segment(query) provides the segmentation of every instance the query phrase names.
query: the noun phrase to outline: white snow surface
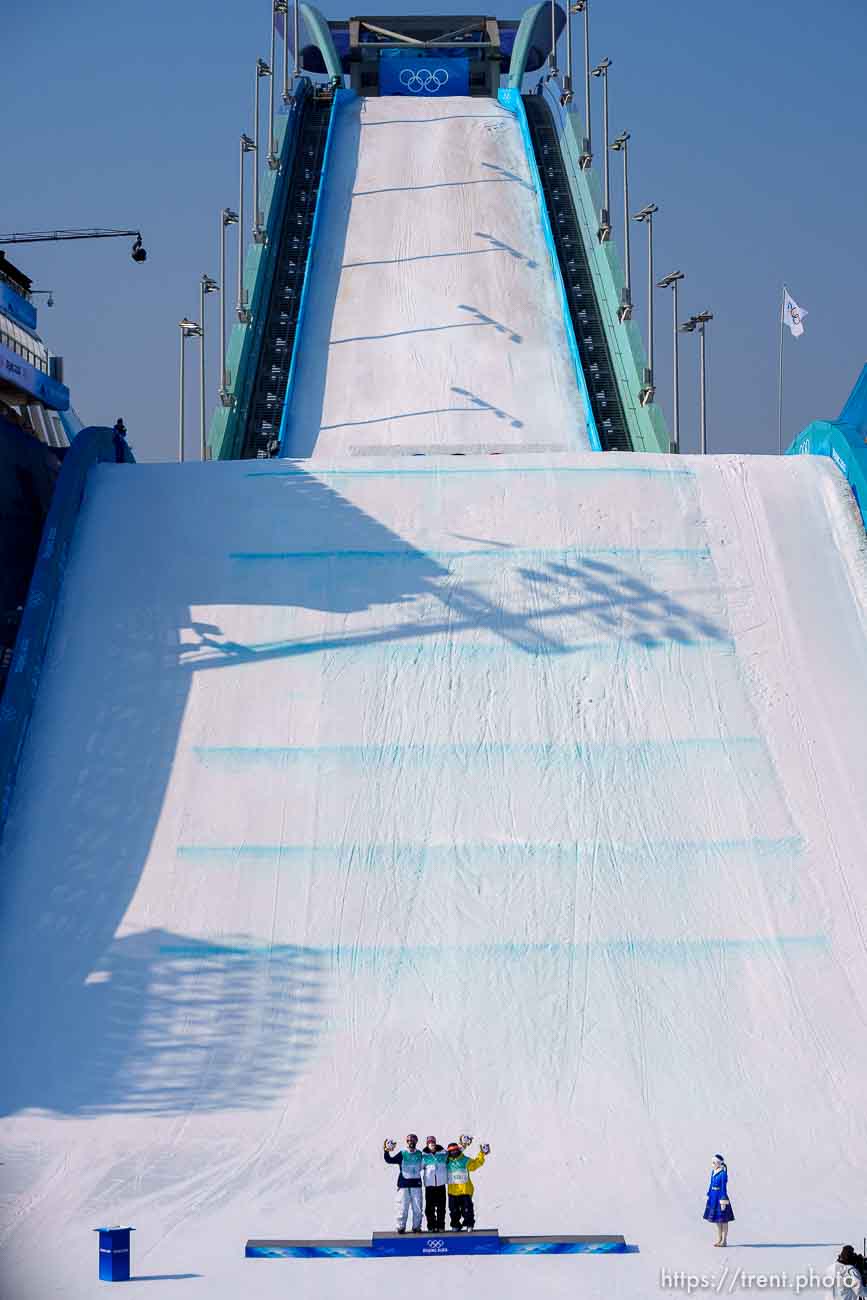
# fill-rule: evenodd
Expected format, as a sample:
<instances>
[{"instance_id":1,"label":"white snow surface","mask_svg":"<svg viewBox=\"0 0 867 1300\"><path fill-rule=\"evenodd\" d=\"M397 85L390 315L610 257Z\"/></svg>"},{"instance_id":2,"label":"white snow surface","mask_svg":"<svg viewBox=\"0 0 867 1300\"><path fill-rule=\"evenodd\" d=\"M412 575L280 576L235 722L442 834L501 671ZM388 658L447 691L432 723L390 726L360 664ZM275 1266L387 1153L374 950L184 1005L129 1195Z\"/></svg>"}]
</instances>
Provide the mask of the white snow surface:
<instances>
[{"instance_id":1,"label":"white snow surface","mask_svg":"<svg viewBox=\"0 0 867 1300\"><path fill-rule=\"evenodd\" d=\"M578 450L589 448L586 422L525 150L516 119L494 100L471 98L346 97L338 102L305 318L301 329L297 380L288 419L288 455L316 457L355 454L371 447L436 448L540 443Z\"/></svg>"},{"instance_id":2,"label":"white snow surface","mask_svg":"<svg viewBox=\"0 0 867 1300\"><path fill-rule=\"evenodd\" d=\"M0 1290L5 1300L77 1300L98 1295L95 1225L133 1223L133 1269L152 1297L442 1297L444 1286L482 1297L647 1297L660 1293L661 1270L787 1272L822 1267L863 1230L867 1038L865 1031L867 592L864 534L845 483L829 460L524 455L99 467L89 481L0 859L3 1065L0 1074ZM620 1257L245 1261L246 1237L363 1237L392 1225L395 1172L382 1164L382 1140L412 1131L490 1141L493 1153L476 1176L477 1219L510 1234L622 1232L638 1252ZM729 1252L716 1251L701 1216L711 1155L726 1154L735 1215Z\"/></svg>"}]
</instances>

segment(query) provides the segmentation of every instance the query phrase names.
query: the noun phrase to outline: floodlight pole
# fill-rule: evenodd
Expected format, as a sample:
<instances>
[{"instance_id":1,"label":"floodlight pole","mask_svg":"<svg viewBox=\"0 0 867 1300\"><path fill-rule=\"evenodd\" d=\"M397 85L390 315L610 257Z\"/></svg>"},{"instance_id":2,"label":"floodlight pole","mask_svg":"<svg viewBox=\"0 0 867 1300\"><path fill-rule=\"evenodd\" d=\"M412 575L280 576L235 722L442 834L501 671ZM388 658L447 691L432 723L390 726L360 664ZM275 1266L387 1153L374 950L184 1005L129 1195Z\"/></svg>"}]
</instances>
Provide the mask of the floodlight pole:
<instances>
[{"instance_id":1,"label":"floodlight pole","mask_svg":"<svg viewBox=\"0 0 867 1300\"><path fill-rule=\"evenodd\" d=\"M276 151L275 126L275 104L277 21L279 0L272 0L270 56L270 64L271 74L269 88L269 117L268 150L267 161L269 169L274 170L278 167L279 163Z\"/></svg>"},{"instance_id":2,"label":"floodlight pole","mask_svg":"<svg viewBox=\"0 0 867 1300\"><path fill-rule=\"evenodd\" d=\"M628 143L630 136L629 131L624 131L610 144L610 150L623 153L624 238L624 255L625 267L624 286L621 292L621 301L618 311L618 317L621 322L631 319L633 307L631 299L631 260L628 165Z\"/></svg>"},{"instance_id":3,"label":"floodlight pole","mask_svg":"<svg viewBox=\"0 0 867 1300\"><path fill-rule=\"evenodd\" d=\"M288 0L274 0L275 20L277 14L283 14L282 66L282 98L285 105L290 100L289 80L289 72L288 51L289 47L288 12Z\"/></svg>"},{"instance_id":4,"label":"floodlight pole","mask_svg":"<svg viewBox=\"0 0 867 1300\"><path fill-rule=\"evenodd\" d=\"M244 221L245 193L245 181L244 164L245 154L255 150L255 143L243 132L240 138L240 166L239 189L238 226L237 301L236 308L238 319L243 325L250 322L250 314L246 304L246 294L243 281L245 250Z\"/></svg>"},{"instance_id":5,"label":"floodlight pole","mask_svg":"<svg viewBox=\"0 0 867 1300\"><path fill-rule=\"evenodd\" d=\"M262 223L262 215L259 202L259 164L258 160L260 153L260 96L259 83L263 77L271 75L271 70L268 64L259 57L256 64L254 107L254 140L256 156L254 160L253 189L253 209L252 236L255 243L263 243L265 239Z\"/></svg>"},{"instance_id":6,"label":"floodlight pole","mask_svg":"<svg viewBox=\"0 0 867 1300\"><path fill-rule=\"evenodd\" d=\"M183 463L185 450L185 345L188 338L202 335L201 326L185 317L179 323L180 333L180 363L179 386L179 462Z\"/></svg>"},{"instance_id":7,"label":"floodlight pole","mask_svg":"<svg viewBox=\"0 0 867 1300\"><path fill-rule=\"evenodd\" d=\"M700 453L704 456L707 452L707 391L706 368L705 325L713 319L713 313L706 311L693 316L684 324L679 327L681 332L692 333L698 330L700 339Z\"/></svg>"},{"instance_id":8,"label":"floodlight pole","mask_svg":"<svg viewBox=\"0 0 867 1300\"><path fill-rule=\"evenodd\" d=\"M683 272L677 271L665 276L657 285L661 288L671 287L673 295L673 437L670 447L671 454L678 454L680 450L679 415L680 406L679 395L679 350L678 327L678 286L680 281L685 278Z\"/></svg>"},{"instance_id":9,"label":"floodlight pole","mask_svg":"<svg viewBox=\"0 0 867 1300\"><path fill-rule=\"evenodd\" d=\"M642 405L646 405L652 401L654 396L654 382L653 377L654 359L653 264L653 218L658 209L657 204L649 204L635 214L633 219L646 224L648 229L648 364L644 374L644 382L639 394L639 400Z\"/></svg>"},{"instance_id":10,"label":"floodlight pole","mask_svg":"<svg viewBox=\"0 0 867 1300\"><path fill-rule=\"evenodd\" d=\"M609 118L608 73L612 61L606 56L592 72L592 76L601 77L603 89L603 203L597 235L600 242L605 242L610 239L612 230L610 219L610 189L609 166Z\"/></svg>"},{"instance_id":11,"label":"floodlight pole","mask_svg":"<svg viewBox=\"0 0 867 1300\"><path fill-rule=\"evenodd\" d=\"M583 169L589 168L592 162L591 125L590 66L589 5L589 0L575 0L571 7L573 13L582 13L584 17L584 98L585 102L584 111L584 136L582 140L579 161L579 166Z\"/></svg>"},{"instance_id":12,"label":"floodlight pole","mask_svg":"<svg viewBox=\"0 0 867 1300\"><path fill-rule=\"evenodd\" d=\"M205 343L205 295L218 291L220 287L217 282L206 274L202 274L200 281L200 312L201 332L200 355L200 390L199 394L200 402L200 456L203 462L206 458L206 402L205 379L206 354Z\"/></svg>"},{"instance_id":13,"label":"floodlight pole","mask_svg":"<svg viewBox=\"0 0 867 1300\"><path fill-rule=\"evenodd\" d=\"M228 225L238 223L238 214L227 208L222 208L220 216L220 284L221 288L220 333L220 379L219 394L221 402L225 405L228 401L228 387L229 381L226 363L226 323L227 295L225 289L227 283L226 272L226 229Z\"/></svg>"},{"instance_id":14,"label":"floodlight pole","mask_svg":"<svg viewBox=\"0 0 867 1300\"><path fill-rule=\"evenodd\" d=\"M556 45L557 41L556 26L556 0L551 0L550 8L551 24L551 39L552 43L549 58L549 65L548 80L556 80L558 76Z\"/></svg>"},{"instance_id":15,"label":"floodlight pole","mask_svg":"<svg viewBox=\"0 0 867 1300\"><path fill-rule=\"evenodd\" d=\"M703 456L707 454L707 387L706 364L706 350L705 331L706 323L713 318L711 313L703 313L698 316L700 340L700 451Z\"/></svg>"}]
</instances>

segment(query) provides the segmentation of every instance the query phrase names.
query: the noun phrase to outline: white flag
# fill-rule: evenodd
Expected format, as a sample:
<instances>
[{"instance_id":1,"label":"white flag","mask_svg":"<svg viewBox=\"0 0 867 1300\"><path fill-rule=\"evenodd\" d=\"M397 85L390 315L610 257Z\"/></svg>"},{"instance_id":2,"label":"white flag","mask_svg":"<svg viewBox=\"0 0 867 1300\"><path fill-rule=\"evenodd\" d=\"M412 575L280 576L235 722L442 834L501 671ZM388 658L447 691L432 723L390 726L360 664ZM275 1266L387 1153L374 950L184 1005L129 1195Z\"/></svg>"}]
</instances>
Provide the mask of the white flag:
<instances>
[{"instance_id":1,"label":"white flag","mask_svg":"<svg viewBox=\"0 0 867 1300\"><path fill-rule=\"evenodd\" d=\"M806 310L799 307L786 289L782 313L782 320L790 329L792 336L796 338L804 333L803 319L808 314Z\"/></svg>"}]
</instances>

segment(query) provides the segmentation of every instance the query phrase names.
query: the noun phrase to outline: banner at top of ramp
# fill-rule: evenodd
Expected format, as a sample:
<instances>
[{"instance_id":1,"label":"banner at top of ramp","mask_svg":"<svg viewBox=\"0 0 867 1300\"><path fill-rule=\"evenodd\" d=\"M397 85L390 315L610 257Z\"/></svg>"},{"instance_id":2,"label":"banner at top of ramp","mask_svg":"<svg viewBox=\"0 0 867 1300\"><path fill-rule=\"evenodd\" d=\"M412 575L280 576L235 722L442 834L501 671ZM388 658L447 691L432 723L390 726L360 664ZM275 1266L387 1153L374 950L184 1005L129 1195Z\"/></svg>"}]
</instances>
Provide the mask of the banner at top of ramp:
<instances>
[{"instance_id":1,"label":"banner at top of ramp","mask_svg":"<svg viewBox=\"0 0 867 1300\"><path fill-rule=\"evenodd\" d=\"M380 94L385 95L410 95L426 97L465 96L469 94L469 58L459 52L456 57L449 51L441 51L434 57L418 55L411 51L399 50L382 50L380 54Z\"/></svg>"}]
</instances>

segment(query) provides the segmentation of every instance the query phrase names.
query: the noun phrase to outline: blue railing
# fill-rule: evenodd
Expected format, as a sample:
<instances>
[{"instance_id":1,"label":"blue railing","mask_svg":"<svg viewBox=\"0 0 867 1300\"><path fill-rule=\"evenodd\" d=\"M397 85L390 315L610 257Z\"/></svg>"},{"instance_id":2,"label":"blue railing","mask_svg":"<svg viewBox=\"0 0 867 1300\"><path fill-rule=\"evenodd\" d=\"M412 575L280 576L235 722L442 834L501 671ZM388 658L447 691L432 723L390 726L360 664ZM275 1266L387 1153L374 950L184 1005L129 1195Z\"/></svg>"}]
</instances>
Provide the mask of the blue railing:
<instances>
[{"instance_id":1,"label":"blue railing","mask_svg":"<svg viewBox=\"0 0 867 1300\"><path fill-rule=\"evenodd\" d=\"M307 257L303 279L289 372L282 408L279 432L280 456L287 456L287 446L291 432L289 421L311 280L314 274L318 251L317 247L323 207L326 200L331 155L337 120L343 105L358 98L354 91L337 88L334 92L333 106L329 121Z\"/></svg>"},{"instance_id":2,"label":"blue railing","mask_svg":"<svg viewBox=\"0 0 867 1300\"><path fill-rule=\"evenodd\" d=\"M520 91L516 89L500 90L498 97L499 103L515 116L519 127L538 203L544 239L550 256L552 270L561 306L561 314L568 345L586 415L588 437L592 450L601 451L602 447L592 407L572 321L569 306L535 155L526 114Z\"/></svg>"},{"instance_id":3,"label":"blue railing","mask_svg":"<svg viewBox=\"0 0 867 1300\"><path fill-rule=\"evenodd\" d=\"M654 401L643 407L639 400L648 359L640 328L635 318L620 321L619 310L626 281L623 264L614 240L600 241L598 237L599 216L603 203L602 184L595 167L584 169L580 166L581 142L584 134L583 119L574 103L564 107L546 80L539 83L554 117L567 178L592 279L595 294L634 452L667 453L670 449L670 437L661 408Z\"/></svg>"},{"instance_id":4,"label":"blue railing","mask_svg":"<svg viewBox=\"0 0 867 1300\"><path fill-rule=\"evenodd\" d=\"M235 323L227 350L226 364L230 376L228 405L217 407L210 427L209 444L213 459L234 459L240 456L263 337L265 322L277 260L288 190L288 178L292 171L304 103L312 88L310 80L303 78L298 81L286 115L278 118L275 129L280 160L280 169L266 172L261 181L261 200L265 222L266 239L261 245L252 241L241 252L245 259L243 280L251 317L250 324Z\"/></svg>"}]
</instances>

